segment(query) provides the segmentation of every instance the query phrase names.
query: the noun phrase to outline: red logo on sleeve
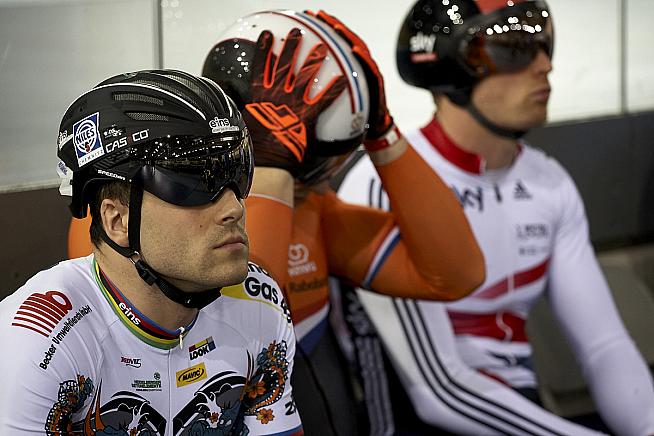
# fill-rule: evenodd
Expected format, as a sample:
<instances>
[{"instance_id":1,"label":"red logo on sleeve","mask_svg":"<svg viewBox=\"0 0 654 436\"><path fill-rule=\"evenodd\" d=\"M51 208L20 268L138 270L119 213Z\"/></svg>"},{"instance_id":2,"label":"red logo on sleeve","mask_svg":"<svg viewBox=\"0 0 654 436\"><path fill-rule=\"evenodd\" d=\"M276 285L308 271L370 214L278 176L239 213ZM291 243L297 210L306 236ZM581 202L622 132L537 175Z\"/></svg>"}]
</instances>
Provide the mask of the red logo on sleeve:
<instances>
[{"instance_id":1,"label":"red logo on sleeve","mask_svg":"<svg viewBox=\"0 0 654 436\"><path fill-rule=\"evenodd\" d=\"M56 326L72 308L72 304L66 295L58 291L49 291L44 294L40 293L35 293L31 295L22 303L13 319L12 326L22 327L36 332L46 337L50 335Z\"/></svg>"}]
</instances>

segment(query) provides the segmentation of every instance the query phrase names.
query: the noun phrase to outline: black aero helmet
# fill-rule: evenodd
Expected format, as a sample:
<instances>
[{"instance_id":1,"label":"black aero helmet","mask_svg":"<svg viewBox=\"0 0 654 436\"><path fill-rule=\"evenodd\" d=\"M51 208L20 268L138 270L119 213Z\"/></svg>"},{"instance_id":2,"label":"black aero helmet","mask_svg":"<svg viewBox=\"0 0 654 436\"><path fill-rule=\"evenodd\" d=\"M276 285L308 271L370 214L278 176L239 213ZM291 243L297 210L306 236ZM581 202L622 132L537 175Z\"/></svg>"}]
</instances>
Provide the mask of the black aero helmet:
<instances>
[{"instance_id":1,"label":"black aero helmet","mask_svg":"<svg viewBox=\"0 0 654 436\"><path fill-rule=\"evenodd\" d=\"M259 78L252 77L251 68L256 50L256 42L262 31L267 30L274 34L273 56L279 56L284 39L292 28L300 29L303 38L297 51L298 60L294 68L299 69L312 47L322 43L326 46L328 54L313 79L311 94L317 95L330 84L331 80L342 75L347 79L347 85L342 93L319 115L315 128L315 136L307 140L315 146L309 147L297 175L298 179L306 183L315 182L325 173L334 161L333 157L350 153L361 144L365 135L370 106L368 88L362 67L348 43L328 25L310 14L288 10L270 10L249 14L239 19L219 36L218 41L210 50L203 65L202 75L215 81L234 99L242 111L251 100L251 83Z\"/></svg>"},{"instance_id":2,"label":"black aero helmet","mask_svg":"<svg viewBox=\"0 0 654 436\"><path fill-rule=\"evenodd\" d=\"M73 216L80 218L86 215L87 206L102 182L121 180L140 187L169 203L185 206L201 205L214 200L225 187L231 187L239 197L244 198L249 190L253 171L249 133L234 102L211 80L172 70L151 70L119 75L109 78L81 96L72 103L62 118L58 142L59 172L62 177L62 194L72 195L71 208Z\"/></svg>"},{"instance_id":3,"label":"black aero helmet","mask_svg":"<svg viewBox=\"0 0 654 436\"><path fill-rule=\"evenodd\" d=\"M248 195L254 171L249 133L234 102L211 80L175 70L148 70L114 76L102 82L75 100L66 111L61 122L58 142L59 172L62 179L61 194L73 196L70 207L74 217L83 218L100 185L113 181L122 181L130 184L129 219L129 247L120 247L102 231L100 236L110 247L133 262L139 275L150 285L156 284L169 299L188 307L203 307L221 295L217 289L188 294L164 279L145 262L140 253L140 220L143 190L169 203L181 206L197 206L209 203L218 198L225 188L231 188L240 199Z\"/></svg>"},{"instance_id":4,"label":"black aero helmet","mask_svg":"<svg viewBox=\"0 0 654 436\"><path fill-rule=\"evenodd\" d=\"M509 136L519 136L522 132L515 132L490 124L470 103L471 90L479 80L493 73L518 71L528 66L542 48L551 57L553 49L550 15L546 2L541 0L418 0L409 12L401 27L397 43L396 60L399 73L403 80L411 85L447 95L453 103L468 108L478 120L495 132Z\"/></svg>"}]
</instances>

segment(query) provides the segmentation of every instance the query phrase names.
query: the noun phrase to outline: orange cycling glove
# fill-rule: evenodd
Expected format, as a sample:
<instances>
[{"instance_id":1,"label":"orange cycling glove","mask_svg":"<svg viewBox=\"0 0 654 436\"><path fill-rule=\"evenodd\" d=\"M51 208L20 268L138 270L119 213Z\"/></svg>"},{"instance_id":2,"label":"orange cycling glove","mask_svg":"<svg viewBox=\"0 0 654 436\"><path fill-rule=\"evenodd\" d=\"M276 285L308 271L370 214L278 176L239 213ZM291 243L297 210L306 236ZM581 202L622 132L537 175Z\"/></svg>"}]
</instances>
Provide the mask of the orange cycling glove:
<instances>
[{"instance_id":1,"label":"orange cycling glove","mask_svg":"<svg viewBox=\"0 0 654 436\"><path fill-rule=\"evenodd\" d=\"M304 158L307 146L315 141L315 128L319 115L327 107L339 96L346 86L347 82L345 77L339 76L331 81L320 94L310 98L311 85L327 54L327 48L323 43L313 46L297 73L294 72L302 36L299 29L293 27L287 36L278 58L272 52L274 36L270 31L263 31L258 38L252 68L252 83L250 91L251 98L249 103L245 105L244 118L252 137L255 160L255 165L282 168L297 176Z\"/></svg>"},{"instance_id":2,"label":"orange cycling glove","mask_svg":"<svg viewBox=\"0 0 654 436\"><path fill-rule=\"evenodd\" d=\"M319 19L331 27L350 44L353 52L361 64L363 68L369 89L370 99L370 112L368 122L369 126L364 143L368 149L380 149L375 143L389 132L393 126L393 120L389 112L386 101L383 77L367 46L364 41L337 18L321 10L317 14L310 11L305 11L306 13Z\"/></svg>"}]
</instances>

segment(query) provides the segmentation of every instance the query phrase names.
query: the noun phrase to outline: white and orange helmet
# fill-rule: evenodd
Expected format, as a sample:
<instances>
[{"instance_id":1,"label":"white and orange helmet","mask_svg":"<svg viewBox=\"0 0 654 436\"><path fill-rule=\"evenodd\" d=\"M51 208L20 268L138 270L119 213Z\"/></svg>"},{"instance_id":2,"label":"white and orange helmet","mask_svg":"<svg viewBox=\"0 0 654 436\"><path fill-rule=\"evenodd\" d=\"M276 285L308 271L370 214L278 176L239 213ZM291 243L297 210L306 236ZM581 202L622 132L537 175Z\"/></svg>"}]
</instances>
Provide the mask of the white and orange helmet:
<instances>
[{"instance_id":1,"label":"white and orange helmet","mask_svg":"<svg viewBox=\"0 0 654 436\"><path fill-rule=\"evenodd\" d=\"M361 144L366 132L370 104L368 88L363 70L347 42L325 23L306 13L287 10L272 10L257 12L240 18L222 34L207 56L201 74L216 81L236 102L240 109L250 101L249 89L253 79L250 70L256 47L256 41L265 29L274 35L273 54L279 57L286 36L292 28L298 28L303 34L294 68L299 69L312 48L321 43L326 45L328 53L314 79L309 96L319 95L337 76L343 76L348 80L345 89L319 116L315 129L314 146L308 148L303 167L303 174L314 173L317 169L325 167L330 157L348 154Z\"/></svg>"}]
</instances>

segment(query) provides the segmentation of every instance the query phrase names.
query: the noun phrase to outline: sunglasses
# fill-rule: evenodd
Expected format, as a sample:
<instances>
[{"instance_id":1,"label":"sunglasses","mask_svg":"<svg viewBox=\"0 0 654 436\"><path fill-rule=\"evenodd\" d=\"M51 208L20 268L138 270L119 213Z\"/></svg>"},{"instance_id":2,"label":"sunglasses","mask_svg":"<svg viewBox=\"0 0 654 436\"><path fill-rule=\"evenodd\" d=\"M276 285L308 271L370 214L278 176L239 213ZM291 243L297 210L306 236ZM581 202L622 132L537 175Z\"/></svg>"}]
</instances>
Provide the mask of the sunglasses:
<instances>
[{"instance_id":1,"label":"sunglasses","mask_svg":"<svg viewBox=\"0 0 654 436\"><path fill-rule=\"evenodd\" d=\"M133 168L130 174L130 181L164 201L179 206L198 206L210 203L218 199L225 189L231 188L239 199L244 199L248 194L251 186L253 171L252 150L249 133L231 137L210 137L206 138L188 137L175 137L153 141L142 149L137 157L143 164Z\"/></svg>"},{"instance_id":2,"label":"sunglasses","mask_svg":"<svg viewBox=\"0 0 654 436\"><path fill-rule=\"evenodd\" d=\"M531 64L541 50L551 59L553 54L553 43L552 28L548 10L545 6L531 3L517 6L513 8L502 10L500 15L492 14L482 22L468 28L468 32L461 40L458 50L459 59L467 70L477 78L481 78L494 73L507 73L519 71Z\"/></svg>"}]
</instances>

